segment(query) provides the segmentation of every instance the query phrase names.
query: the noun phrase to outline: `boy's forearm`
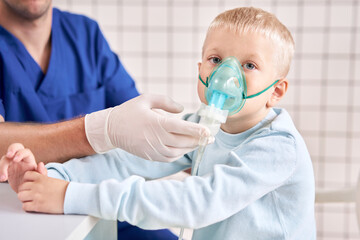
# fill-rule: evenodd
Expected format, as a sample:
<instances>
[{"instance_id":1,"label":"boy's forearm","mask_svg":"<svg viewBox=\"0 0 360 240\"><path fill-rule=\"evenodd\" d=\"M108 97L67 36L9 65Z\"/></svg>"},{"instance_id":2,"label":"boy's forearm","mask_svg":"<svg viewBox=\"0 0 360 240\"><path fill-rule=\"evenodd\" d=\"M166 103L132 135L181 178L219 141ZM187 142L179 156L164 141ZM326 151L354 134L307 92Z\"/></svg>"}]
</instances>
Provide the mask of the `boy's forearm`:
<instances>
[{"instance_id":1,"label":"boy's forearm","mask_svg":"<svg viewBox=\"0 0 360 240\"><path fill-rule=\"evenodd\" d=\"M84 156L93 154L95 153L88 142L85 134L84 117L68 121L51 124L16 123L8 122L4 122L0 123L0 154L3 155L6 153L8 146L12 143L17 142L22 143L25 147L30 149L34 154L37 161L46 163L51 162L63 162L71 158Z\"/></svg>"},{"instance_id":2,"label":"boy's forearm","mask_svg":"<svg viewBox=\"0 0 360 240\"><path fill-rule=\"evenodd\" d=\"M48 176L51 177L71 181L87 183L99 183L108 179L115 179L118 181L122 181L133 175L141 176L148 180L151 180L169 176L191 166L191 162L188 158L184 157L172 163L166 163L150 161L137 157L120 149L115 151L111 151L105 154L99 154L69 161L63 164L53 163L46 164L48 171Z\"/></svg>"}]
</instances>

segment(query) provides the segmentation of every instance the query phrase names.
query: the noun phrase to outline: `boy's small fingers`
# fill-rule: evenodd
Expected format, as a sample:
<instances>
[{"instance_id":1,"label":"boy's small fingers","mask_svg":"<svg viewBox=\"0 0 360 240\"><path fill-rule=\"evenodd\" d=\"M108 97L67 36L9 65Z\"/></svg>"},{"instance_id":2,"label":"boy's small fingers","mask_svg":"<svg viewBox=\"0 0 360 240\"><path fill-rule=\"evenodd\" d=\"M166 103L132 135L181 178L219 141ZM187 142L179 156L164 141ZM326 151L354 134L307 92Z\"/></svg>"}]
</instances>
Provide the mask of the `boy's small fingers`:
<instances>
[{"instance_id":1,"label":"boy's small fingers","mask_svg":"<svg viewBox=\"0 0 360 240\"><path fill-rule=\"evenodd\" d=\"M19 192L17 195L18 199L23 202L27 202L33 200L33 197L30 191L21 191L23 192Z\"/></svg>"},{"instance_id":2,"label":"boy's small fingers","mask_svg":"<svg viewBox=\"0 0 360 240\"><path fill-rule=\"evenodd\" d=\"M9 150L6 154L6 157L11 158L14 156L15 152L10 150L10 152Z\"/></svg>"},{"instance_id":3,"label":"boy's small fingers","mask_svg":"<svg viewBox=\"0 0 360 240\"><path fill-rule=\"evenodd\" d=\"M38 178L39 174L38 172L34 171L27 171L24 175L23 180L26 181L30 181L30 182L34 181Z\"/></svg>"},{"instance_id":4,"label":"boy's small fingers","mask_svg":"<svg viewBox=\"0 0 360 240\"><path fill-rule=\"evenodd\" d=\"M28 202L23 202L23 205L22 206L24 211L29 212L34 212L35 210L34 203L31 201L26 201Z\"/></svg>"},{"instance_id":5,"label":"boy's small fingers","mask_svg":"<svg viewBox=\"0 0 360 240\"><path fill-rule=\"evenodd\" d=\"M14 143L12 144L8 147L8 148L6 156L9 158L13 158L14 154L18 151L25 148L24 147L21 143Z\"/></svg>"},{"instance_id":6,"label":"boy's small fingers","mask_svg":"<svg viewBox=\"0 0 360 240\"><path fill-rule=\"evenodd\" d=\"M31 190L33 182L25 182L21 184L18 188L18 192L29 190Z\"/></svg>"},{"instance_id":7,"label":"boy's small fingers","mask_svg":"<svg viewBox=\"0 0 360 240\"><path fill-rule=\"evenodd\" d=\"M35 162L35 159L32 153L29 149L20 149L22 150L18 150L14 156L14 159L13 157L14 162L20 162L22 160L26 162Z\"/></svg>"},{"instance_id":8,"label":"boy's small fingers","mask_svg":"<svg viewBox=\"0 0 360 240\"><path fill-rule=\"evenodd\" d=\"M38 172L43 175L47 176L47 170L43 162L39 162L41 163L38 163L37 168L37 172Z\"/></svg>"},{"instance_id":9,"label":"boy's small fingers","mask_svg":"<svg viewBox=\"0 0 360 240\"><path fill-rule=\"evenodd\" d=\"M8 177L8 168L11 162L6 156L3 156L0 161L0 182L6 181Z\"/></svg>"}]
</instances>

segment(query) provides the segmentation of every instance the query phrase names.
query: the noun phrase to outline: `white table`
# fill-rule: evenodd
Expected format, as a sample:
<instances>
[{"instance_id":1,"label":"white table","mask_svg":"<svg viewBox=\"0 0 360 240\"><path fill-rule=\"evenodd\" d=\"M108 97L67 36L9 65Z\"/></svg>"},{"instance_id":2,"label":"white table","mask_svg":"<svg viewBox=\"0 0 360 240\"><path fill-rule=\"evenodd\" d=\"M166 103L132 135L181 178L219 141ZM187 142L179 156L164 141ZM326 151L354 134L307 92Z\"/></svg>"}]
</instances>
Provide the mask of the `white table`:
<instances>
[{"instance_id":1,"label":"white table","mask_svg":"<svg viewBox=\"0 0 360 240\"><path fill-rule=\"evenodd\" d=\"M31 213L27 213L23 211L21 202L17 198L16 194L7 183L0 183L0 239L13 240L27 239L28 240L46 240L50 239L55 240L61 240L65 239L70 240L87 239L117 239L117 226L116 221L108 221L89 216L77 215L58 215Z\"/></svg>"}]
</instances>

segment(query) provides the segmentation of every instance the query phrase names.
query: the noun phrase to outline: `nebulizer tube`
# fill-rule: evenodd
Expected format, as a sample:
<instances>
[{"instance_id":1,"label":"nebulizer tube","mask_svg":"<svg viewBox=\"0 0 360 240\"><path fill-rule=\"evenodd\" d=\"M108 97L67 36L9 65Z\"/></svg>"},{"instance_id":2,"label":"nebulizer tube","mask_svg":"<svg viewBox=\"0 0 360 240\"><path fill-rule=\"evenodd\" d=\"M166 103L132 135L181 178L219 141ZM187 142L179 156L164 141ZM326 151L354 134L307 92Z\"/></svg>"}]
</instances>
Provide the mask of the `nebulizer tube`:
<instances>
[{"instance_id":1,"label":"nebulizer tube","mask_svg":"<svg viewBox=\"0 0 360 240\"><path fill-rule=\"evenodd\" d=\"M219 92L215 92L213 98L213 102L210 102L209 105L202 104L198 113L201 118L199 124L203 125L209 128L211 133L212 137L216 135L220 128L221 123L225 123L228 115L228 110L221 110L227 98L225 94ZM207 145L209 141L208 137L204 137L200 139L198 150L196 155L194 164L192 168L191 175L195 177L198 173L198 169ZM182 240L183 235L184 231L184 228L181 228L180 234L178 240Z\"/></svg>"},{"instance_id":2,"label":"nebulizer tube","mask_svg":"<svg viewBox=\"0 0 360 240\"><path fill-rule=\"evenodd\" d=\"M245 102L246 90L246 85L245 76L241 65L235 57L227 57L220 64L215 67L210 76L206 79L206 83L199 77L202 83L206 86L205 95L208 105L202 103L202 104L198 112L200 119L199 124L203 125L209 128L213 138L216 135L220 128L221 124L226 122L227 116L237 113L243 106ZM199 166L206 148L206 144L210 141L206 138L201 138L199 144L199 145L192 169L191 175L194 176L198 175ZM184 228L182 228L178 239L182 240Z\"/></svg>"}]
</instances>

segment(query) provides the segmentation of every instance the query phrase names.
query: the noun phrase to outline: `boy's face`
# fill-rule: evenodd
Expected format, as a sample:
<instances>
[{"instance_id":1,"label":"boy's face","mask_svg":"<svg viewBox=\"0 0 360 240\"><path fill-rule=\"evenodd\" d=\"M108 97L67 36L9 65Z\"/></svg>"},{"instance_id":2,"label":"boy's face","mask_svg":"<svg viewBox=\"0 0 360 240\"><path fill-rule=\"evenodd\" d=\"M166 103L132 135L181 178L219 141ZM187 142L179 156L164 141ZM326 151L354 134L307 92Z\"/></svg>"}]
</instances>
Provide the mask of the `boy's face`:
<instances>
[{"instance_id":1,"label":"boy's face","mask_svg":"<svg viewBox=\"0 0 360 240\"><path fill-rule=\"evenodd\" d=\"M230 56L236 57L243 67L245 74L247 86L247 96L251 95L261 91L273 83L276 79L276 73L273 62L274 48L270 40L257 33L235 33L227 29L215 29L208 33L204 44L203 51L202 61L199 65L199 73L202 79L206 79L211 73L214 67L223 59ZM228 117L227 123L234 121L246 121L261 120L267 114L269 107L267 103L275 88L271 88L258 96L247 100L243 108L235 115ZM204 94L205 86L198 79L198 94L201 101L207 103Z\"/></svg>"}]
</instances>

